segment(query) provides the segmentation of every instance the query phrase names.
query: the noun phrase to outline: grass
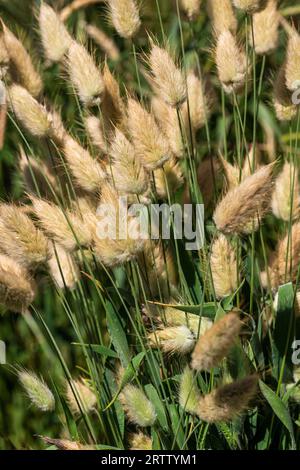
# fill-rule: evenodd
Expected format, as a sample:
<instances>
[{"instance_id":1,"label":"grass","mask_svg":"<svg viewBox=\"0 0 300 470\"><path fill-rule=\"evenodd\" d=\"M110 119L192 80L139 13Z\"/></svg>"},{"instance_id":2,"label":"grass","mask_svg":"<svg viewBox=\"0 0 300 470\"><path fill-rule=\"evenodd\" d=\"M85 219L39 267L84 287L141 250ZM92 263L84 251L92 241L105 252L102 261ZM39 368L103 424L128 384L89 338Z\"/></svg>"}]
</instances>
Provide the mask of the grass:
<instances>
[{"instance_id":1,"label":"grass","mask_svg":"<svg viewBox=\"0 0 300 470\"><path fill-rule=\"evenodd\" d=\"M238 12L240 35L251 66L250 79L242 93L227 95L219 83L211 49L214 40L204 7L196 22L188 21L178 2L150 0L143 4L141 32L132 40L122 40L105 20L104 5L92 5L73 14L67 21L68 30L78 39L84 37L84 23L94 23L104 29L115 41L121 52L120 60L107 62L118 79L123 98L128 91L147 104L154 94L145 77L143 57L149 50L147 30L163 45L167 42L180 59L185 77L191 67L202 77L209 76L215 93L215 106L212 115L197 132L193 132L189 101L186 127L182 110L176 109L185 154L179 164L184 175L186 188L181 187L175 192L166 184L166 203L183 202L186 193L194 204L205 202L205 246L197 251L186 252L183 242L172 235L171 240L163 243L159 262L153 244L147 262L134 259L114 267L107 266L91 248L78 246L74 256L81 272L75 289L56 288L44 266L36 274L38 289L35 301L22 316L1 307L1 338L7 344L7 365L1 367L0 449L36 449L48 447L37 435L73 441L103 449L128 449L139 426L127 419L119 396L130 383L143 392L154 408L157 418L154 424L144 429L153 450L233 450L300 449L298 384L292 361L292 343L299 335L299 321L295 315L300 269L296 265L297 277L291 274L291 255L298 262L300 257L292 251L293 210L286 222L269 212L248 236L233 235L228 238L235 253L239 283L231 293L221 299L216 293L209 260L212 244L219 234L212 217L212 211L225 191L224 179L214 167L218 153L238 168L240 182L249 143L261 154L261 165L277 158L278 173L283 162L290 161L296 166L290 180L290 200L293 208L294 187L298 184L299 114L289 123L279 123L272 107L273 77L285 59L286 35L281 29L278 47L271 55L257 56L251 47L245 29L253 28L252 17ZM245 411L226 422L207 423L179 405L178 393L182 371L191 361L190 355L165 354L162 348L150 348L147 338L150 331L159 334L158 325L166 324L167 308L174 304L178 312L184 312L189 326L189 315L197 315L200 319L197 335L201 329L201 323L210 320L216 322L234 309L238 311L245 324L242 334L223 361L208 372L194 373L191 388L196 387L200 395L207 395L224 383L235 382L255 372L259 378L258 392ZM28 203L24 181L17 164L18 144L22 144L30 157L49 160L63 191L60 195L56 187L49 188L55 203L65 210L78 196L78 189L61 151L48 141L33 139L10 110L4 147L0 159L0 193L2 201ZM97 154L84 129L85 110L62 71L63 66L48 64L43 60L33 10L40 2L25 2L23 12L12 2L0 2L0 16L13 31L26 35L25 45L37 61L44 81L46 101L61 109L65 126L97 158ZM56 404L55 411L43 413L30 404L18 382L18 367L26 368L43 377L54 395ZM260 273L266 270L269 256L285 233L289 234L286 253L285 281L275 288L268 279L267 287L262 285ZM73 387L74 399L81 412L75 413L65 395L66 383L83 376L96 397L97 404L90 413L85 408L84 400ZM212 171L208 172L212 196L209 206L197 178L204 159L209 157ZM286 0L280 7L282 14L296 22L299 8ZM154 173L150 176L152 201L159 202ZM102 52L88 41L89 49L100 63L104 60ZM152 308L156 303L160 318L145 315L145 307ZM276 153L269 152L265 142L276 145ZM167 261L170 250L173 260L173 271ZM43 190L35 180L37 194ZM102 114L101 107L93 113ZM252 160L251 173L256 169ZM67 224L71 224L65 211Z\"/></svg>"}]
</instances>

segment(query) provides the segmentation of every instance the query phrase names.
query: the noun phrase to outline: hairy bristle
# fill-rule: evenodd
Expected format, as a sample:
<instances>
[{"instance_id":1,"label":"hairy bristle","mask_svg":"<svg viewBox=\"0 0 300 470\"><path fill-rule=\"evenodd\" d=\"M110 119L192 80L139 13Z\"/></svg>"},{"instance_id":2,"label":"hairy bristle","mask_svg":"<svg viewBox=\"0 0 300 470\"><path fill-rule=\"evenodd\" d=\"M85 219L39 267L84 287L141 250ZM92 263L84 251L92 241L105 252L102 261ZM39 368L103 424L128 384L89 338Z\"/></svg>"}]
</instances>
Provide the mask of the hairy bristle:
<instances>
[{"instance_id":1,"label":"hairy bristle","mask_svg":"<svg viewBox=\"0 0 300 470\"><path fill-rule=\"evenodd\" d=\"M249 33L250 42L255 49L256 54L262 55L271 53L277 47L279 36L279 31L280 15L277 9L277 0L268 0L268 2L265 9L253 15L253 35L251 30Z\"/></svg>"},{"instance_id":2,"label":"hairy bristle","mask_svg":"<svg viewBox=\"0 0 300 470\"><path fill-rule=\"evenodd\" d=\"M207 3L208 11L210 18L212 22L212 26L216 36L219 36L222 32L226 31L230 31L234 34L236 33L238 24L232 5L231 0L208 0Z\"/></svg>"},{"instance_id":3,"label":"hairy bristle","mask_svg":"<svg viewBox=\"0 0 300 470\"><path fill-rule=\"evenodd\" d=\"M72 380L67 384L66 395L67 401L73 413L77 415L81 414L81 412L86 413L92 412L95 408L97 404L97 398L95 394L82 378L77 380Z\"/></svg>"},{"instance_id":4,"label":"hairy bristle","mask_svg":"<svg viewBox=\"0 0 300 470\"><path fill-rule=\"evenodd\" d=\"M40 9L39 16L39 26L42 43L45 55L48 60L55 62L61 62L71 44L72 40L66 28L56 12L48 5L42 2Z\"/></svg>"},{"instance_id":5,"label":"hairy bristle","mask_svg":"<svg viewBox=\"0 0 300 470\"><path fill-rule=\"evenodd\" d=\"M195 345L195 336L186 326L182 325L183 326L169 327L165 327L161 329L157 330L153 332L148 335L148 340L151 347L156 348L160 348L163 352L172 354L176 353L181 354L187 354L192 351Z\"/></svg>"},{"instance_id":6,"label":"hairy bristle","mask_svg":"<svg viewBox=\"0 0 300 470\"><path fill-rule=\"evenodd\" d=\"M131 423L135 424L140 427L146 427L153 426L155 422L157 417L154 406L150 400L146 396L144 392L139 388L130 384L126 385L119 396L119 399L123 407L128 419Z\"/></svg>"},{"instance_id":7,"label":"hairy bristle","mask_svg":"<svg viewBox=\"0 0 300 470\"><path fill-rule=\"evenodd\" d=\"M139 9L135 0L110 0L108 4L109 6L111 19L114 27L120 36L124 38L131 38L135 36L140 28L141 24L139 13Z\"/></svg>"},{"instance_id":8,"label":"hairy bristle","mask_svg":"<svg viewBox=\"0 0 300 470\"><path fill-rule=\"evenodd\" d=\"M148 436L142 432L141 431L139 432L131 435L129 440L130 446L130 450L140 450L151 451L152 449L152 439Z\"/></svg>"},{"instance_id":9,"label":"hairy bristle","mask_svg":"<svg viewBox=\"0 0 300 470\"><path fill-rule=\"evenodd\" d=\"M32 404L41 411L45 412L48 411L53 411L55 407L55 400L53 394L42 378L40 378L33 372L25 370L20 370L18 373L19 380Z\"/></svg>"},{"instance_id":10,"label":"hairy bristle","mask_svg":"<svg viewBox=\"0 0 300 470\"><path fill-rule=\"evenodd\" d=\"M237 261L235 251L228 239L222 234L213 242L211 251L210 262L211 271L214 289L216 296L220 298L227 296L235 292L238 286Z\"/></svg>"}]
</instances>

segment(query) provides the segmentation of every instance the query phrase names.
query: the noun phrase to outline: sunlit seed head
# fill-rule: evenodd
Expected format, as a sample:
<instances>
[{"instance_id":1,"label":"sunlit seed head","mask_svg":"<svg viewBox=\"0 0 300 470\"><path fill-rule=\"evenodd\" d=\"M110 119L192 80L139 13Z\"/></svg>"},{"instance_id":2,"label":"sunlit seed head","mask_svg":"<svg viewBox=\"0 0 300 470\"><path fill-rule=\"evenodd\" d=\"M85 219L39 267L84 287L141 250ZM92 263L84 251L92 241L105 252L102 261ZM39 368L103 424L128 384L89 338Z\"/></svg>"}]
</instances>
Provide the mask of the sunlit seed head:
<instances>
[{"instance_id":1,"label":"sunlit seed head","mask_svg":"<svg viewBox=\"0 0 300 470\"><path fill-rule=\"evenodd\" d=\"M143 427L148 427L153 426L155 422L157 417L154 406L150 400L146 396L144 392L139 388L130 384L126 385L119 396L119 399L123 407L129 421L138 426Z\"/></svg>"},{"instance_id":2,"label":"sunlit seed head","mask_svg":"<svg viewBox=\"0 0 300 470\"><path fill-rule=\"evenodd\" d=\"M212 22L212 27L215 34L217 36L225 31L230 31L234 34L236 33L238 24L237 19L234 12L231 0L208 0L207 3L208 11L210 18Z\"/></svg>"},{"instance_id":3,"label":"sunlit seed head","mask_svg":"<svg viewBox=\"0 0 300 470\"><path fill-rule=\"evenodd\" d=\"M140 28L141 23L138 6L136 0L108 0L108 5L110 12L110 16L114 27L120 36L126 39L134 37L137 33Z\"/></svg>"},{"instance_id":4,"label":"sunlit seed head","mask_svg":"<svg viewBox=\"0 0 300 470\"><path fill-rule=\"evenodd\" d=\"M53 411L55 407L55 400L53 394L49 388L46 384L43 379L39 378L34 372L23 370L18 371L18 377L20 382L32 404L41 411L45 412L49 411Z\"/></svg>"},{"instance_id":5,"label":"sunlit seed head","mask_svg":"<svg viewBox=\"0 0 300 470\"><path fill-rule=\"evenodd\" d=\"M88 413L92 412L95 408L97 404L97 398L95 394L82 378L77 380L72 380L67 384L66 395L67 401L71 409L74 414Z\"/></svg>"},{"instance_id":6,"label":"sunlit seed head","mask_svg":"<svg viewBox=\"0 0 300 470\"><path fill-rule=\"evenodd\" d=\"M130 450L152 450L152 439L148 436L142 432L141 431L139 432L131 435L129 440L130 446Z\"/></svg>"},{"instance_id":7,"label":"sunlit seed head","mask_svg":"<svg viewBox=\"0 0 300 470\"><path fill-rule=\"evenodd\" d=\"M51 61L56 62L61 62L71 44L72 40L66 28L56 12L48 5L42 2L40 9L39 16L39 25L41 38L46 58Z\"/></svg>"},{"instance_id":8,"label":"sunlit seed head","mask_svg":"<svg viewBox=\"0 0 300 470\"><path fill-rule=\"evenodd\" d=\"M259 11L265 8L267 1L268 0L233 0L233 4L239 9L246 11L247 13L251 13L251 14Z\"/></svg>"},{"instance_id":9,"label":"sunlit seed head","mask_svg":"<svg viewBox=\"0 0 300 470\"><path fill-rule=\"evenodd\" d=\"M163 352L172 354L176 353L181 354L187 354L192 351L194 347L196 342L194 334L185 326L183 324L182 326L170 327L166 327L149 334L148 339L150 346L156 348L161 348Z\"/></svg>"},{"instance_id":10,"label":"sunlit seed head","mask_svg":"<svg viewBox=\"0 0 300 470\"><path fill-rule=\"evenodd\" d=\"M249 36L250 42L255 48L255 52L260 55L267 54L271 53L277 47L279 36L279 31L280 15L277 9L277 0L268 0L266 7L261 11L253 15L253 33L249 30Z\"/></svg>"},{"instance_id":11,"label":"sunlit seed head","mask_svg":"<svg viewBox=\"0 0 300 470\"><path fill-rule=\"evenodd\" d=\"M210 264L214 289L215 293L218 298L224 297L234 293L238 286L237 269L237 263L235 251L230 243L224 235L220 235L213 243L212 246L210 260Z\"/></svg>"}]
</instances>

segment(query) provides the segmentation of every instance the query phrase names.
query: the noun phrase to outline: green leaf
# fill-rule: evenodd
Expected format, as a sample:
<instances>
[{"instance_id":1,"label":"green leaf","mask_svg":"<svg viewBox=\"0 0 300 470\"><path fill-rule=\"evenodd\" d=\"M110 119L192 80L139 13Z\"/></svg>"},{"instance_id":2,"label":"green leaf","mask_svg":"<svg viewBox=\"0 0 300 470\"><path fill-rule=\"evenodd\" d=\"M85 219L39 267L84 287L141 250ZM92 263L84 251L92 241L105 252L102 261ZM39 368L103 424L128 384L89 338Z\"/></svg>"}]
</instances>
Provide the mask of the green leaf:
<instances>
[{"instance_id":1,"label":"green leaf","mask_svg":"<svg viewBox=\"0 0 300 470\"><path fill-rule=\"evenodd\" d=\"M92 344L72 343L74 345L83 347L90 348L95 352L98 354L108 357L115 358L119 358L119 357L118 353L113 350L101 345Z\"/></svg>"},{"instance_id":2,"label":"green leaf","mask_svg":"<svg viewBox=\"0 0 300 470\"><path fill-rule=\"evenodd\" d=\"M162 428L167 431L168 429L168 423L166 415L164 406L156 390L152 384L149 384L145 386L145 391L149 399L153 404L154 405L157 416L157 418Z\"/></svg>"},{"instance_id":3,"label":"green leaf","mask_svg":"<svg viewBox=\"0 0 300 470\"><path fill-rule=\"evenodd\" d=\"M290 434L293 450L296 446L293 427L291 418L288 407L283 403L279 396L274 393L269 387L260 380L259 385L262 393L267 401L271 407L273 411L278 418L283 424L289 432Z\"/></svg>"},{"instance_id":4,"label":"green leaf","mask_svg":"<svg viewBox=\"0 0 300 470\"><path fill-rule=\"evenodd\" d=\"M107 301L106 306L107 324L113 345L117 352L123 366L127 367L130 361L130 352L125 332L121 323L118 317L118 314L113 307L111 303Z\"/></svg>"}]
</instances>

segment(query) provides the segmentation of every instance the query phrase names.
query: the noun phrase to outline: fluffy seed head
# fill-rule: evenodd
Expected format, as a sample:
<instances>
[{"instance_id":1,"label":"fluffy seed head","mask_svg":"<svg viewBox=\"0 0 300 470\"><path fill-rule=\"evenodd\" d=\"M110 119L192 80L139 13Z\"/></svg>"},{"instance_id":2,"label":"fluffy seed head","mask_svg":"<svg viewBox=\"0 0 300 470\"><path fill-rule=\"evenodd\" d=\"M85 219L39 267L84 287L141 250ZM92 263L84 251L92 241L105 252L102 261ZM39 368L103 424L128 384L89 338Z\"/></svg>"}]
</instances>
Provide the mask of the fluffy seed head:
<instances>
[{"instance_id":1,"label":"fluffy seed head","mask_svg":"<svg viewBox=\"0 0 300 470\"><path fill-rule=\"evenodd\" d=\"M189 107L187 103L184 104L183 112L188 115L188 111L190 114L190 118L192 127L194 131L197 131L204 126L207 122L209 118L212 111L213 99L207 84L203 83L197 76L194 72L189 72L187 76L187 86L189 102ZM188 116L186 119L188 120Z\"/></svg>"},{"instance_id":2,"label":"fluffy seed head","mask_svg":"<svg viewBox=\"0 0 300 470\"><path fill-rule=\"evenodd\" d=\"M218 229L225 233L248 233L258 228L257 218L261 219L269 209L273 185L273 170L274 164L264 166L248 177L237 187L229 191L223 199L218 204L213 217Z\"/></svg>"},{"instance_id":3,"label":"fluffy seed head","mask_svg":"<svg viewBox=\"0 0 300 470\"><path fill-rule=\"evenodd\" d=\"M39 265L43 264L47 261L49 254L48 241L40 230L36 228L31 219L23 212L21 208L11 204L2 204L0 207L0 227L1 249L6 255L11 256L22 266L34 269Z\"/></svg>"},{"instance_id":4,"label":"fluffy seed head","mask_svg":"<svg viewBox=\"0 0 300 470\"><path fill-rule=\"evenodd\" d=\"M215 58L219 79L226 93L238 92L243 88L247 75L247 59L245 53L239 47L236 39L230 31L223 31L219 36L217 40L215 52Z\"/></svg>"},{"instance_id":5,"label":"fluffy seed head","mask_svg":"<svg viewBox=\"0 0 300 470\"><path fill-rule=\"evenodd\" d=\"M154 88L157 94L169 105L173 107L177 107L183 103L186 99L186 85L184 76L182 72L175 63L168 50L161 48L153 43L149 57L149 64L151 71L151 77Z\"/></svg>"},{"instance_id":6,"label":"fluffy seed head","mask_svg":"<svg viewBox=\"0 0 300 470\"><path fill-rule=\"evenodd\" d=\"M119 60L120 56L120 52L117 46L113 40L103 31L99 28L93 25L89 24L86 28L87 33L103 51L107 56L111 60L115 61Z\"/></svg>"},{"instance_id":7,"label":"fluffy seed head","mask_svg":"<svg viewBox=\"0 0 300 470\"><path fill-rule=\"evenodd\" d=\"M249 408L249 402L255 397L257 390L257 383L258 379L256 375L252 375L233 383L218 388L209 394L200 398L197 410L197 415L203 420L209 423L213 423L223 421L231 421Z\"/></svg>"},{"instance_id":8,"label":"fluffy seed head","mask_svg":"<svg viewBox=\"0 0 300 470\"><path fill-rule=\"evenodd\" d=\"M73 41L67 53L67 66L70 79L73 86L77 92L82 104L88 107L100 105L104 91L104 85L100 70L96 65L93 59L89 54L85 47Z\"/></svg>"},{"instance_id":9,"label":"fluffy seed head","mask_svg":"<svg viewBox=\"0 0 300 470\"><path fill-rule=\"evenodd\" d=\"M46 58L51 61L56 62L61 62L71 44L72 40L68 32L63 23L57 14L49 5L42 3L40 8L39 17L39 25L41 38Z\"/></svg>"},{"instance_id":10,"label":"fluffy seed head","mask_svg":"<svg viewBox=\"0 0 300 470\"><path fill-rule=\"evenodd\" d=\"M48 266L50 275L54 282L56 286L60 289L68 288L69 289L74 289L79 279L80 273L77 265L75 261L73 256L65 250L61 245L55 244L55 247L50 244L51 250L51 256L48 262Z\"/></svg>"},{"instance_id":11,"label":"fluffy seed head","mask_svg":"<svg viewBox=\"0 0 300 470\"><path fill-rule=\"evenodd\" d=\"M108 151L108 147L106 139L104 134L103 127L101 121L98 117L91 115L85 118L84 122L86 131L90 139L92 144L102 153L100 154L106 154Z\"/></svg>"},{"instance_id":12,"label":"fluffy seed head","mask_svg":"<svg viewBox=\"0 0 300 470\"><path fill-rule=\"evenodd\" d=\"M172 159L166 162L163 169L159 169L154 172L155 186L156 192L159 197L163 199L168 199L168 194L175 194L178 188L182 186L184 182L183 174L179 164L173 157Z\"/></svg>"},{"instance_id":13,"label":"fluffy seed head","mask_svg":"<svg viewBox=\"0 0 300 470\"><path fill-rule=\"evenodd\" d=\"M121 37L126 38L131 38L136 35L140 28L141 24L139 13L139 9L135 0L108 0L108 7L109 5L111 19L115 29Z\"/></svg>"},{"instance_id":14,"label":"fluffy seed head","mask_svg":"<svg viewBox=\"0 0 300 470\"><path fill-rule=\"evenodd\" d=\"M191 352L195 345L195 336L186 326L182 325L177 327L166 327L149 334L148 339L150 346L156 348L161 348L163 352L172 354L176 353L181 354L187 354Z\"/></svg>"},{"instance_id":15,"label":"fluffy seed head","mask_svg":"<svg viewBox=\"0 0 300 470\"><path fill-rule=\"evenodd\" d=\"M61 146L62 151L67 162L73 177L77 184L83 189L89 192L99 192L102 184L108 176L102 164L91 156L89 152L85 149L74 139L71 136L67 135L64 139Z\"/></svg>"},{"instance_id":16,"label":"fluffy seed head","mask_svg":"<svg viewBox=\"0 0 300 470\"><path fill-rule=\"evenodd\" d=\"M211 270L214 288L216 296L219 298L227 296L235 292L238 286L237 269L237 262L235 252L230 243L225 236L221 234L214 242L212 246L210 261Z\"/></svg>"},{"instance_id":17,"label":"fluffy seed head","mask_svg":"<svg viewBox=\"0 0 300 470\"><path fill-rule=\"evenodd\" d=\"M184 158L184 144L181 133L180 125L177 113L175 109L168 105L161 99L155 96L151 99L151 109L154 116L165 136L168 142L170 148L175 157L180 158ZM184 122L184 127L187 128L188 124L186 118L188 117L185 112L182 115L182 119Z\"/></svg>"},{"instance_id":18,"label":"fluffy seed head","mask_svg":"<svg viewBox=\"0 0 300 470\"><path fill-rule=\"evenodd\" d=\"M33 98L26 89L19 85L12 85L8 91L8 95L10 106L12 110L24 128L34 136L39 137L45 137L51 133L51 119L46 109Z\"/></svg>"},{"instance_id":19,"label":"fluffy seed head","mask_svg":"<svg viewBox=\"0 0 300 470\"><path fill-rule=\"evenodd\" d=\"M47 444L55 447L60 450L67 451L89 450L92 450L91 446L85 446L76 441L72 441L64 439L55 439L44 436L40 436L41 439Z\"/></svg>"},{"instance_id":20,"label":"fluffy seed head","mask_svg":"<svg viewBox=\"0 0 300 470\"><path fill-rule=\"evenodd\" d=\"M286 87L292 92L299 88L300 76L300 35L294 29L289 36L286 56L285 73Z\"/></svg>"},{"instance_id":21,"label":"fluffy seed head","mask_svg":"<svg viewBox=\"0 0 300 470\"><path fill-rule=\"evenodd\" d=\"M242 325L238 315L234 313L229 313L220 320L215 323L210 330L209 330L199 339L192 356L192 365L193 369L200 371L204 370L209 371L220 363L223 358L227 356L234 344L240 332Z\"/></svg>"},{"instance_id":22,"label":"fluffy seed head","mask_svg":"<svg viewBox=\"0 0 300 470\"><path fill-rule=\"evenodd\" d=\"M77 415L81 414L81 412L86 413L92 412L95 408L97 403L97 398L93 391L85 383L84 379L80 379L78 380L71 380L71 382L67 384L66 395L67 400L70 407L73 413Z\"/></svg>"},{"instance_id":23,"label":"fluffy seed head","mask_svg":"<svg viewBox=\"0 0 300 470\"><path fill-rule=\"evenodd\" d=\"M55 400L53 394L49 388L46 384L43 379L37 377L36 373L23 370L18 371L18 377L21 384L30 400L35 407L44 412L54 410L55 406Z\"/></svg>"},{"instance_id":24,"label":"fluffy seed head","mask_svg":"<svg viewBox=\"0 0 300 470\"><path fill-rule=\"evenodd\" d=\"M81 214L77 214L68 210L63 211L63 209L52 203L31 196L34 211L39 220L40 224L47 234L68 251L74 251L79 245L84 246L90 246L93 235L90 226Z\"/></svg>"},{"instance_id":25,"label":"fluffy seed head","mask_svg":"<svg viewBox=\"0 0 300 470\"><path fill-rule=\"evenodd\" d=\"M196 19L197 17L200 13L201 0L180 0L181 6L183 10L186 14L190 20Z\"/></svg>"},{"instance_id":26,"label":"fluffy seed head","mask_svg":"<svg viewBox=\"0 0 300 470\"><path fill-rule=\"evenodd\" d=\"M33 97L37 97L41 94L43 87L42 79L33 66L30 56L22 44L6 26L2 22L1 26L4 33L4 42L10 61L10 67L12 75L15 81L24 87Z\"/></svg>"},{"instance_id":27,"label":"fluffy seed head","mask_svg":"<svg viewBox=\"0 0 300 470\"><path fill-rule=\"evenodd\" d=\"M152 441L150 437L141 432L131 435L130 440L130 450L152 450Z\"/></svg>"},{"instance_id":28,"label":"fluffy seed head","mask_svg":"<svg viewBox=\"0 0 300 470\"><path fill-rule=\"evenodd\" d=\"M119 399L130 422L138 426L143 427L153 426L157 418L155 410L152 402L148 399L143 391L137 387L130 384L126 385L119 396Z\"/></svg>"},{"instance_id":29,"label":"fluffy seed head","mask_svg":"<svg viewBox=\"0 0 300 470\"><path fill-rule=\"evenodd\" d=\"M257 12L265 8L267 1L268 0L233 0L233 2L236 8L240 9L252 14L253 13Z\"/></svg>"},{"instance_id":30,"label":"fluffy seed head","mask_svg":"<svg viewBox=\"0 0 300 470\"><path fill-rule=\"evenodd\" d=\"M4 30L0 31L0 80L2 80L6 77L9 70L10 59L9 56L5 43L4 34Z\"/></svg>"},{"instance_id":31,"label":"fluffy seed head","mask_svg":"<svg viewBox=\"0 0 300 470\"><path fill-rule=\"evenodd\" d=\"M218 36L225 31L231 31L234 35L237 30L237 21L232 5L231 0L208 0L208 12L211 19L214 32Z\"/></svg>"},{"instance_id":32,"label":"fluffy seed head","mask_svg":"<svg viewBox=\"0 0 300 470\"><path fill-rule=\"evenodd\" d=\"M128 127L130 132L137 156L140 160L142 164L146 169L151 171L163 165L170 158L170 151L168 143L156 123L154 117L143 108L140 103L133 99L128 99Z\"/></svg>"},{"instance_id":33,"label":"fluffy seed head","mask_svg":"<svg viewBox=\"0 0 300 470\"><path fill-rule=\"evenodd\" d=\"M30 194L37 195L37 191L43 197L47 199L53 198L52 188L55 191L57 188L56 180L55 176L52 171L51 167L45 162L40 160L36 160L33 158L26 155L23 148L20 148L20 158L19 163L22 177L25 185L26 191Z\"/></svg>"},{"instance_id":34,"label":"fluffy seed head","mask_svg":"<svg viewBox=\"0 0 300 470\"><path fill-rule=\"evenodd\" d=\"M120 130L116 129L115 136L111 146L110 153L113 163L111 168L113 183L118 191L123 194L142 194L147 190L148 184L148 178L146 173L136 156L134 147Z\"/></svg>"},{"instance_id":35,"label":"fluffy seed head","mask_svg":"<svg viewBox=\"0 0 300 470\"><path fill-rule=\"evenodd\" d=\"M187 366L182 374L180 379L179 394L179 402L182 408L187 412L191 414L197 414L197 410L200 399L200 394L198 390L197 383L194 377L192 370Z\"/></svg>"},{"instance_id":36,"label":"fluffy seed head","mask_svg":"<svg viewBox=\"0 0 300 470\"><path fill-rule=\"evenodd\" d=\"M122 130L124 127L124 122L126 119L126 111L125 106L120 93L120 88L118 82L111 72L106 62L103 68L103 79L105 87L105 92L103 97L102 108L102 116L105 130L108 135L109 131L113 136L115 126L118 127Z\"/></svg>"},{"instance_id":37,"label":"fluffy seed head","mask_svg":"<svg viewBox=\"0 0 300 470\"><path fill-rule=\"evenodd\" d=\"M174 326L172 327L186 325L190 331L194 334L195 337L202 336L205 332L211 328L213 324L211 319L204 317L200 317L197 315L183 312L172 307L168 307L164 309L162 318L168 326Z\"/></svg>"},{"instance_id":38,"label":"fluffy seed head","mask_svg":"<svg viewBox=\"0 0 300 470\"><path fill-rule=\"evenodd\" d=\"M260 55L271 53L277 47L279 35L279 31L280 15L277 9L277 0L269 0L265 9L253 15L253 30L254 34L253 36L251 30L249 33L249 39L253 46L253 37L254 35L254 45L256 53Z\"/></svg>"},{"instance_id":39,"label":"fluffy seed head","mask_svg":"<svg viewBox=\"0 0 300 470\"><path fill-rule=\"evenodd\" d=\"M272 198L272 210L275 216L278 218L288 222L291 218L293 219L299 217L299 205L300 201L299 196L299 192L298 171L294 165L286 161L282 170L275 182Z\"/></svg>"},{"instance_id":40,"label":"fluffy seed head","mask_svg":"<svg viewBox=\"0 0 300 470\"><path fill-rule=\"evenodd\" d=\"M0 254L0 294L1 304L5 306L8 309L18 313L24 313L33 301L35 296L36 287L34 282L30 277L29 273L25 269L14 260L5 255Z\"/></svg>"}]
</instances>

